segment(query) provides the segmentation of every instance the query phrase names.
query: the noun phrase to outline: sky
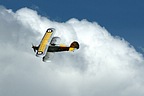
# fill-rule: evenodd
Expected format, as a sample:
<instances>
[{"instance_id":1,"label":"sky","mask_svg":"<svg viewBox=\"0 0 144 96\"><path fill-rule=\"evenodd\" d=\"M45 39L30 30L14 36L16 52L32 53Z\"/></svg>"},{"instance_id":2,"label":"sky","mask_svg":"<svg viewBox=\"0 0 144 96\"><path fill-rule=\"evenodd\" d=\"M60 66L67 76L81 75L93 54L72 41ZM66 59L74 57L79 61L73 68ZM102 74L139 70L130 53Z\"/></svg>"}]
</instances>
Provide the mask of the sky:
<instances>
[{"instance_id":1,"label":"sky","mask_svg":"<svg viewBox=\"0 0 144 96\"><path fill-rule=\"evenodd\" d=\"M144 42L143 34L144 36L144 31L143 24L144 26L144 21L143 16L144 18L144 14L142 11L144 8L143 4L144 2L143 0L47 0L39 1L41 0L0 0L0 4L15 11L21 8L26 7L36 10L40 14L47 17L52 20L60 22L65 22L70 19L72 18L76 18L80 20L85 19L92 22L96 22L107 29L111 34L115 36L119 36L123 38L133 45L136 49L138 51L142 53L143 53L142 47L143 48L144 47L143 40Z\"/></svg>"},{"instance_id":2,"label":"sky","mask_svg":"<svg viewBox=\"0 0 144 96\"><path fill-rule=\"evenodd\" d=\"M142 54L143 47L142 42L142 27L143 22L142 19L143 13L141 13L139 9L143 7L140 2L135 1L131 1L130 8L127 7L128 2L124 1L126 4L121 8L116 5L122 4L123 5L122 1L105 2L99 1L88 2L86 1L66 1L60 2L52 1L46 2L27 0L27 2L15 0L6 0L10 3L1 0L0 13L0 48L1 52L0 57L0 96L89 96L144 96L144 58ZM42 62L42 58L36 57L31 47L31 43L38 45L47 28L49 28L52 27L56 29L56 33L55 36L59 36L61 39L61 43L68 45L74 40L78 41L80 45L80 49L74 52L70 52L56 53L52 61L53 62L46 63ZM119 14L127 12L130 14L121 15ZM137 34L134 30L139 30ZM139 47L142 51L137 51ZM131 13L131 7L134 10ZM128 18L131 14L133 17ZM133 18L137 16L137 19ZM133 6L136 4L138 6ZM85 7L88 5L90 7ZM48 4L50 5L48 8Z\"/></svg>"}]
</instances>

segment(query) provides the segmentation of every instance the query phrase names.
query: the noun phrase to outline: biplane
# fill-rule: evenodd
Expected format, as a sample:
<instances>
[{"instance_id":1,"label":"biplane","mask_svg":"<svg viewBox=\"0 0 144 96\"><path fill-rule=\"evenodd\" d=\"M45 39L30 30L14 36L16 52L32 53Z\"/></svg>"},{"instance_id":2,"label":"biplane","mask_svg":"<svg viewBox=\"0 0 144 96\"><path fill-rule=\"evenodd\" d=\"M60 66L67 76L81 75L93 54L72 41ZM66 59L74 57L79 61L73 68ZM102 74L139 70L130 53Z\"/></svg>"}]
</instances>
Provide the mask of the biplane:
<instances>
[{"instance_id":1,"label":"biplane","mask_svg":"<svg viewBox=\"0 0 144 96\"><path fill-rule=\"evenodd\" d=\"M33 50L34 50L35 53L36 51L36 56L38 57L42 57L42 59L44 62L48 62L52 60L50 59L53 58L55 52L71 51L74 51L75 49L79 49L79 43L77 41L73 41L70 45L71 46L67 46L63 44L60 44L60 37L54 37L55 29L53 28L49 28L44 35L39 45L40 46L36 46L32 45Z\"/></svg>"}]
</instances>

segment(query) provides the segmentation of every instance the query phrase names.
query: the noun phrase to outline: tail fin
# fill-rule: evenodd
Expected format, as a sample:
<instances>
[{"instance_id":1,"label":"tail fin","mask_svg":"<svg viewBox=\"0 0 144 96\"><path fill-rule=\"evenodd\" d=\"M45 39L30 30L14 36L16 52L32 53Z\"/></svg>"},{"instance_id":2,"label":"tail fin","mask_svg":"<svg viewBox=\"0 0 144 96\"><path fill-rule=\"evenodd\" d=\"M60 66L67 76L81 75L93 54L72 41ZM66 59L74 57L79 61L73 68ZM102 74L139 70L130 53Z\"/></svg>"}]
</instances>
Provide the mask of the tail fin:
<instances>
[{"instance_id":1,"label":"tail fin","mask_svg":"<svg viewBox=\"0 0 144 96\"><path fill-rule=\"evenodd\" d=\"M75 41L73 42L72 42L69 48L69 51L74 51L75 49L79 49L79 43Z\"/></svg>"}]
</instances>

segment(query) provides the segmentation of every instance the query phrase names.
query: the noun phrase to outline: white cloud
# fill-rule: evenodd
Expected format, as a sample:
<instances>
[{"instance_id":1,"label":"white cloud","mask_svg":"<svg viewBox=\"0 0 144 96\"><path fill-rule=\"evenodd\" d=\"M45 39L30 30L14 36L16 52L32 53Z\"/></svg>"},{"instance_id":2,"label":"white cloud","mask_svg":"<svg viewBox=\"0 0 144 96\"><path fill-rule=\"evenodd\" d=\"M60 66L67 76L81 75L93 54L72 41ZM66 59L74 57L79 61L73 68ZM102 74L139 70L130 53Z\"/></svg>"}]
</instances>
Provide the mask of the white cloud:
<instances>
[{"instance_id":1,"label":"white cloud","mask_svg":"<svg viewBox=\"0 0 144 96\"><path fill-rule=\"evenodd\" d=\"M89 22L86 20L79 21L79 20L73 18L66 22L62 23L57 22L49 20L45 17L38 15L36 11L26 8L22 8L16 12L0 7L0 39L0 48L1 52L0 57L0 95L3 96L45 96L49 95L54 96L97 96L95 95L102 96L140 96L144 96L144 78L143 73L144 65L144 58L126 41L118 37L114 37L104 28L100 26L95 22ZM62 53L56 53L52 63L43 63L40 58L36 58L31 47L31 43L36 43L37 45L48 27L52 27L56 28L57 33L55 35L61 37L62 41L67 44L70 44L73 40L77 40L80 44L80 49L73 53L66 52Z\"/></svg>"}]
</instances>

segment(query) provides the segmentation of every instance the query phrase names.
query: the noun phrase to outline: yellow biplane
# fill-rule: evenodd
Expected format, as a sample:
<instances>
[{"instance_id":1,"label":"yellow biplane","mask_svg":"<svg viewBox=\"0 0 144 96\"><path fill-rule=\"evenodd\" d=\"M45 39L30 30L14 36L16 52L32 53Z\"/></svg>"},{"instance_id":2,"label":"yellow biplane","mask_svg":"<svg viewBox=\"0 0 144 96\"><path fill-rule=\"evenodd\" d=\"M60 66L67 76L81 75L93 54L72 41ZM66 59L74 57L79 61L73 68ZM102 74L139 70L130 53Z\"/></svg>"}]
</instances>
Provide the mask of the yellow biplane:
<instances>
[{"instance_id":1,"label":"yellow biplane","mask_svg":"<svg viewBox=\"0 0 144 96\"><path fill-rule=\"evenodd\" d=\"M36 51L36 56L39 57L43 57L43 61L45 62L49 62L54 55L55 52L70 51L74 51L75 49L79 49L79 45L78 42L74 41L75 42L72 42L70 46L66 46L62 44L58 44L60 43L60 38L58 37L53 37L54 33L55 33L55 29L54 28L51 28L47 29L47 30L41 41L42 42L38 45L40 46L33 46L32 44L32 47L34 51L35 53Z\"/></svg>"}]
</instances>

